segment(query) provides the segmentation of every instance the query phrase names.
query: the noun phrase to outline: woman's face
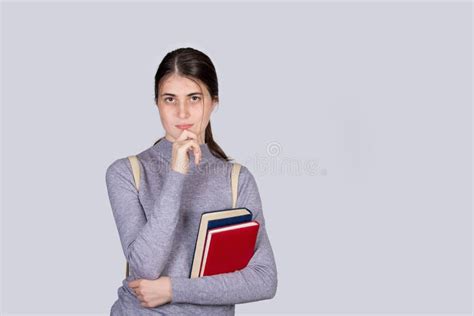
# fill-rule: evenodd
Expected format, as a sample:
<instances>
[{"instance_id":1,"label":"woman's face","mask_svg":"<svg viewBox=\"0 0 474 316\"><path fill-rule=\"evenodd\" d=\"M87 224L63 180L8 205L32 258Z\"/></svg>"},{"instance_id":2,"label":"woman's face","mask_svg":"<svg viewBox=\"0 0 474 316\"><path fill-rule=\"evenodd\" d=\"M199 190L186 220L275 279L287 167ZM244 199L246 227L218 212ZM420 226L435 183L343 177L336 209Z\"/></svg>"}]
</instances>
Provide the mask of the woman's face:
<instances>
[{"instance_id":1,"label":"woman's face","mask_svg":"<svg viewBox=\"0 0 474 316\"><path fill-rule=\"evenodd\" d=\"M207 126L212 112L217 102L212 102L209 92L204 84L200 82L202 89L202 93L199 85L193 80L174 74L163 81L159 89L159 93L157 103L161 121L166 133L165 138L173 142L182 133L183 129L181 129L176 125L192 124L192 126L186 129L194 133L198 136L198 144L204 144L205 129Z\"/></svg>"}]
</instances>

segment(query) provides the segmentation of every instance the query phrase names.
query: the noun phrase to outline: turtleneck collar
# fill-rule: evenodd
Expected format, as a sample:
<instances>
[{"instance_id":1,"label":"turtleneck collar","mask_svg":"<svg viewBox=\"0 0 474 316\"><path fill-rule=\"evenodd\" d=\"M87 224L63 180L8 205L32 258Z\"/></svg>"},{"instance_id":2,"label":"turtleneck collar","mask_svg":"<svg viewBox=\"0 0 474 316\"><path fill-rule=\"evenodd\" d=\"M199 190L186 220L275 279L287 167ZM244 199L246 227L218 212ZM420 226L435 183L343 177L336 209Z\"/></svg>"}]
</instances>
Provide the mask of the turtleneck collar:
<instances>
[{"instance_id":1,"label":"turtleneck collar","mask_svg":"<svg viewBox=\"0 0 474 316\"><path fill-rule=\"evenodd\" d=\"M156 153L162 157L168 162L171 162L173 142L163 137L159 142L152 146ZM208 143L203 143L205 144L200 144L201 154L201 160L199 165L205 164L216 158L211 152ZM190 153L189 157L190 161L189 165L191 170L195 168L194 159L194 154Z\"/></svg>"}]
</instances>

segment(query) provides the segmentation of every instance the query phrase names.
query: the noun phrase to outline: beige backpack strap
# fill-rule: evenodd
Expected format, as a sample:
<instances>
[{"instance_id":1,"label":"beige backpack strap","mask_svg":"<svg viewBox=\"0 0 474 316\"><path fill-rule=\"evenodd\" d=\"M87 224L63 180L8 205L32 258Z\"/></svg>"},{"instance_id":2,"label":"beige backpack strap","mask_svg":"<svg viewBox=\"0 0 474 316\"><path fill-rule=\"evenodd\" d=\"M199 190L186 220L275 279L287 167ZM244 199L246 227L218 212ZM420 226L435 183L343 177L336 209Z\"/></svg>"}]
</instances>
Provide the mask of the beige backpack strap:
<instances>
[{"instance_id":1,"label":"beige backpack strap","mask_svg":"<svg viewBox=\"0 0 474 316\"><path fill-rule=\"evenodd\" d=\"M138 192L140 181L140 169L138 160L137 156L133 155L132 156L128 156L132 169L134 180L135 186ZM129 264L130 263L126 262L126 266L125 271L126 278L128 277L130 273Z\"/></svg>"},{"instance_id":2,"label":"beige backpack strap","mask_svg":"<svg viewBox=\"0 0 474 316\"><path fill-rule=\"evenodd\" d=\"M140 169L138 160L137 156L133 155L134 156L129 156L128 158L130 161L133 173L134 180L135 182L135 186L137 190L139 189L140 179Z\"/></svg>"},{"instance_id":3,"label":"beige backpack strap","mask_svg":"<svg viewBox=\"0 0 474 316\"><path fill-rule=\"evenodd\" d=\"M237 163L233 163L233 165L231 177L232 199L232 208L236 208L238 184L238 179L241 167L241 165Z\"/></svg>"}]
</instances>

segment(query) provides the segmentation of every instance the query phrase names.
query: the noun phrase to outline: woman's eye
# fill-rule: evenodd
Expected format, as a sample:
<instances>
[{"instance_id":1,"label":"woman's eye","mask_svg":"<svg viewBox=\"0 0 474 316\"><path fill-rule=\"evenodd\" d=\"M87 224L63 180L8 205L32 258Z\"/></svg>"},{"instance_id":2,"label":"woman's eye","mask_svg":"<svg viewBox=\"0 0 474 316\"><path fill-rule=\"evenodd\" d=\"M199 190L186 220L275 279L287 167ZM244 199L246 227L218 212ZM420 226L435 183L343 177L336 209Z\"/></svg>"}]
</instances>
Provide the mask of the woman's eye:
<instances>
[{"instance_id":1,"label":"woman's eye","mask_svg":"<svg viewBox=\"0 0 474 316\"><path fill-rule=\"evenodd\" d=\"M169 100L173 100L175 98L171 97L168 97L163 100L168 103L173 102ZM191 96L191 97L193 101L197 101L201 99L199 96Z\"/></svg>"}]
</instances>

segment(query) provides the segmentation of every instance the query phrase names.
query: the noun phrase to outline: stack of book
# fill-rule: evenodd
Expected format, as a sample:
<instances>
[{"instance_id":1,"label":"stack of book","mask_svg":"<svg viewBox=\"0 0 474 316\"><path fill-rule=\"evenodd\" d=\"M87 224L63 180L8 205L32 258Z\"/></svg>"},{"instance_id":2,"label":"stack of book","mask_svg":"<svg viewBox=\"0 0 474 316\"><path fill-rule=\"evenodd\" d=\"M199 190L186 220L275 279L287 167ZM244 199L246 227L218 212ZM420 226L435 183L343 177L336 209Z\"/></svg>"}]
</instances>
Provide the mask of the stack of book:
<instances>
[{"instance_id":1,"label":"stack of book","mask_svg":"<svg viewBox=\"0 0 474 316\"><path fill-rule=\"evenodd\" d=\"M223 210L211 211L202 213L196 241L192 263L189 277L194 278L224 273L233 272L245 268L252 257L254 253L259 227L259 223L252 219L252 212L246 208L233 208Z\"/></svg>"}]
</instances>

